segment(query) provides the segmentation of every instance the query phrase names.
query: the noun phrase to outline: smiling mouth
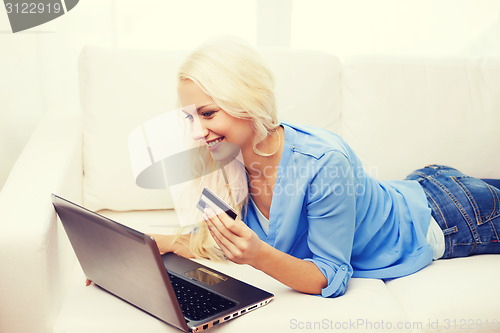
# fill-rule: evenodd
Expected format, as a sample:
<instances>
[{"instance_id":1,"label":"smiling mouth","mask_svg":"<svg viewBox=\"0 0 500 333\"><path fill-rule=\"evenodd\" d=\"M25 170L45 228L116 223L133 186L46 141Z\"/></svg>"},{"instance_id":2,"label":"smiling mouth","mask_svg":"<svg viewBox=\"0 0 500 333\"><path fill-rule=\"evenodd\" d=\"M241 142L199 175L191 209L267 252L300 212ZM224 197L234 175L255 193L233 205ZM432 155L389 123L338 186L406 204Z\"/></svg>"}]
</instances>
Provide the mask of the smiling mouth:
<instances>
[{"instance_id":1,"label":"smiling mouth","mask_svg":"<svg viewBox=\"0 0 500 333\"><path fill-rule=\"evenodd\" d=\"M210 141L206 141L206 143L208 146L210 148L216 145L222 141L225 137L223 136L221 137L220 137L216 139Z\"/></svg>"}]
</instances>

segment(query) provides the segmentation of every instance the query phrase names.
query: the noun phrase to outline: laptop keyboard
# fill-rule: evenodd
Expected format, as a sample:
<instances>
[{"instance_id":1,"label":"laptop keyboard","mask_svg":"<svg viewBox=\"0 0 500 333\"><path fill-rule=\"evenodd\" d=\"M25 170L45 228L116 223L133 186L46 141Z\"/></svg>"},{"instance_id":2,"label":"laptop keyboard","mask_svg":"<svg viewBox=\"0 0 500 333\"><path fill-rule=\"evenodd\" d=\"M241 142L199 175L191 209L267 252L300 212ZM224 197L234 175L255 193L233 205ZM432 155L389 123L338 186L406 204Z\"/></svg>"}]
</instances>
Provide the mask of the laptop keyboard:
<instances>
[{"instance_id":1,"label":"laptop keyboard","mask_svg":"<svg viewBox=\"0 0 500 333\"><path fill-rule=\"evenodd\" d=\"M202 320L232 307L237 304L236 303L187 281L174 275L169 273L169 277L184 316L191 320Z\"/></svg>"}]
</instances>

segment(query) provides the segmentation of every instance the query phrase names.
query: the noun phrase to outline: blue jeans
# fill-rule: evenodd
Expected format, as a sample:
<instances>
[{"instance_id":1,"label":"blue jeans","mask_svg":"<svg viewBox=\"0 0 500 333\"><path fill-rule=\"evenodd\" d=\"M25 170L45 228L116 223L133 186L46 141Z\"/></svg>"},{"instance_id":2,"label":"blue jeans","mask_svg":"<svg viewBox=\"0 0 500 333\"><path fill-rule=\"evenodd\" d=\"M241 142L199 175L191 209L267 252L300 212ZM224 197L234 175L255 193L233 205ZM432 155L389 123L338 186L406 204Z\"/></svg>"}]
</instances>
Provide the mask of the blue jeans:
<instances>
[{"instance_id":1,"label":"blue jeans","mask_svg":"<svg viewBox=\"0 0 500 333\"><path fill-rule=\"evenodd\" d=\"M467 176L455 169L440 165L431 165L413 172L406 179L418 181L425 191L433 217L442 229L445 237L445 251L442 258L451 258L490 253L500 253L500 243L499 239L500 229L500 189L494 186L500 186L500 180L483 180Z\"/></svg>"}]
</instances>

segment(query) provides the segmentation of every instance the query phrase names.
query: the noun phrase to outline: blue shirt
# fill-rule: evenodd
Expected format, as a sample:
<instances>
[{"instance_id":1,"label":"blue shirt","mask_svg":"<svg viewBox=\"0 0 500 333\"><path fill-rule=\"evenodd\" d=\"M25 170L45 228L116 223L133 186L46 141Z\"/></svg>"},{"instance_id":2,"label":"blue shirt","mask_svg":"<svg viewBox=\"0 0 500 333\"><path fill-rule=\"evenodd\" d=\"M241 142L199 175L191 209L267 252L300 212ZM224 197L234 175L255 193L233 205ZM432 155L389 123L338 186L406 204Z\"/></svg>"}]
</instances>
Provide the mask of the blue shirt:
<instances>
[{"instance_id":1,"label":"blue shirt","mask_svg":"<svg viewBox=\"0 0 500 333\"><path fill-rule=\"evenodd\" d=\"M431 214L424 191L416 181L378 181L367 174L358 158L347 144L338 135L323 129L282 123L285 137L284 148L278 168L269 217L269 229L267 235L262 228L254 205L249 204L243 220L263 240L277 249L296 257L313 262L326 277L328 284L322 291L321 295L326 297L343 295L350 277L377 278L396 278L416 272L430 263L433 257L433 250L426 240Z\"/></svg>"}]
</instances>

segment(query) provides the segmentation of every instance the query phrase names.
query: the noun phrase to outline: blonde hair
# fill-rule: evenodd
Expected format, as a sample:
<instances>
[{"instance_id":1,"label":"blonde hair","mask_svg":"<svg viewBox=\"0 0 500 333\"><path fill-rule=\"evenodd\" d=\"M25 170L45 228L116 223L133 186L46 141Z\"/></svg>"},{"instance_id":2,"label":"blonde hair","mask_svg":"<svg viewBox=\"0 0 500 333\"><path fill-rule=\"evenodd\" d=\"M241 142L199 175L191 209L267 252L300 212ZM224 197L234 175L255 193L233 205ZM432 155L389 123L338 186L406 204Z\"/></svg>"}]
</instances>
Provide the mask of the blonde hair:
<instances>
[{"instance_id":1,"label":"blonde hair","mask_svg":"<svg viewBox=\"0 0 500 333\"><path fill-rule=\"evenodd\" d=\"M275 133L279 126L274 91L274 77L261 55L252 47L242 40L232 37L225 36L215 38L204 43L192 52L182 63L179 69L177 77L179 83L185 80L191 80L221 108L232 117L250 120L252 124L254 135L253 149L256 154L263 156L270 156L276 152L264 153L257 146L270 134ZM226 183L220 172L215 172L203 181L219 193L226 193L225 199L228 203L235 202L234 207L238 212L238 218L240 222L248 202L248 186L245 179L245 192L241 187L241 177L236 175L234 184ZM189 247L194 256L209 258L213 260L224 260L223 252L217 247L208 230L206 225L203 221L197 226L197 230L191 234ZM229 188L227 192L223 187L234 187L233 194ZM237 199L233 198L236 192Z\"/></svg>"},{"instance_id":2,"label":"blonde hair","mask_svg":"<svg viewBox=\"0 0 500 333\"><path fill-rule=\"evenodd\" d=\"M177 77L179 81L188 79L198 85L202 91L212 98L217 105L230 115L236 118L252 120L255 137L253 145L254 152L263 156L268 156L273 154L265 154L258 149L257 145L266 138L268 134L276 130L279 124L274 93L274 77L263 58L257 51L244 41L231 37L224 36L207 41L191 53L181 64Z\"/></svg>"}]
</instances>

